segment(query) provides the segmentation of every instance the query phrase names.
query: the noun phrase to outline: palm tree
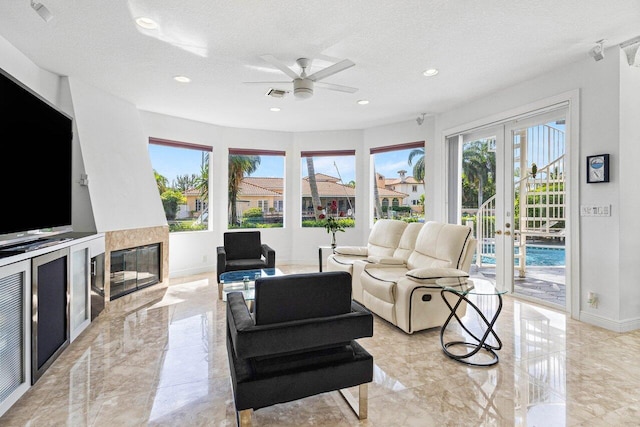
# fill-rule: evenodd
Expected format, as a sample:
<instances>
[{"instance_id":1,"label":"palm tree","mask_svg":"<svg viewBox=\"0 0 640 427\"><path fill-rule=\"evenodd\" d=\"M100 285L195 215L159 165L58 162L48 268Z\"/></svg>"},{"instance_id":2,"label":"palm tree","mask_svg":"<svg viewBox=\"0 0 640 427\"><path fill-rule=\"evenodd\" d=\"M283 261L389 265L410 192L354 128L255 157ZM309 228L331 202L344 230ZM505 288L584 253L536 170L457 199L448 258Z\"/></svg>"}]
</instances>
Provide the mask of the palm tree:
<instances>
[{"instance_id":1,"label":"palm tree","mask_svg":"<svg viewBox=\"0 0 640 427\"><path fill-rule=\"evenodd\" d=\"M198 175L194 174L189 175L185 174L176 177L175 184L172 186L177 190L184 192L194 187L195 183L198 178Z\"/></svg>"},{"instance_id":2,"label":"palm tree","mask_svg":"<svg viewBox=\"0 0 640 427\"><path fill-rule=\"evenodd\" d=\"M228 168L229 178L228 195L231 214L230 217L230 224L238 224L237 209L237 198L241 182L245 175L250 175L257 170L261 160L260 156L244 155L229 155L229 161Z\"/></svg>"},{"instance_id":3,"label":"palm tree","mask_svg":"<svg viewBox=\"0 0 640 427\"><path fill-rule=\"evenodd\" d=\"M161 194L165 192L167 189L168 182L167 178L160 174L154 169L153 171L159 193Z\"/></svg>"},{"instance_id":4,"label":"palm tree","mask_svg":"<svg viewBox=\"0 0 640 427\"><path fill-rule=\"evenodd\" d=\"M309 156L306 158L308 173L308 178L311 194L312 199L314 216L316 221L319 219L319 215L321 212L316 208L321 205L321 202L317 186L313 157Z\"/></svg>"},{"instance_id":5,"label":"palm tree","mask_svg":"<svg viewBox=\"0 0 640 427\"><path fill-rule=\"evenodd\" d=\"M424 148L417 148L412 150L409 154L408 161L409 166L413 166L413 174L414 178L418 181L423 181L425 176L424 153ZM414 157L418 157L414 165L413 162Z\"/></svg>"},{"instance_id":6,"label":"palm tree","mask_svg":"<svg viewBox=\"0 0 640 427\"><path fill-rule=\"evenodd\" d=\"M375 207L376 213L375 218L377 219L381 219L382 217L382 207L379 195L378 186L378 176L376 172L375 165L374 163L373 173L374 177L374 186L373 190L374 194Z\"/></svg>"},{"instance_id":7,"label":"palm tree","mask_svg":"<svg viewBox=\"0 0 640 427\"><path fill-rule=\"evenodd\" d=\"M489 139L484 139L471 142L464 147L462 163L463 163L463 173L469 182L474 184L478 191L477 199L478 209L484 201L484 187L492 180L496 165L495 153L489 151Z\"/></svg>"},{"instance_id":8,"label":"palm tree","mask_svg":"<svg viewBox=\"0 0 640 427\"><path fill-rule=\"evenodd\" d=\"M204 200L208 200L209 171L209 152L202 152L201 168L200 175L195 177L193 183L193 187L198 190L199 190L201 199Z\"/></svg>"}]
</instances>

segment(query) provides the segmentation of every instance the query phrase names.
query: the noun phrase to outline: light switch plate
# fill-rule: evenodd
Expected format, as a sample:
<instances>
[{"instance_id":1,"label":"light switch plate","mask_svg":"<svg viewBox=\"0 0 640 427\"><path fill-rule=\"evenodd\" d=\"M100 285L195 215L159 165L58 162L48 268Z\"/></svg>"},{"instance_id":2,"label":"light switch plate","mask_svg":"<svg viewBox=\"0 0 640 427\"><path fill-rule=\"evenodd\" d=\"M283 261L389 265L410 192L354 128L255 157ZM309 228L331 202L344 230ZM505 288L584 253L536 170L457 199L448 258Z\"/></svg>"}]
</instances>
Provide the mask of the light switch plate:
<instances>
[{"instance_id":1,"label":"light switch plate","mask_svg":"<svg viewBox=\"0 0 640 427\"><path fill-rule=\"evenodd\" d=\"M580 205L580 216L601 217L606 217L611 216L611 205Z\"/></svg>"}]
</instances>

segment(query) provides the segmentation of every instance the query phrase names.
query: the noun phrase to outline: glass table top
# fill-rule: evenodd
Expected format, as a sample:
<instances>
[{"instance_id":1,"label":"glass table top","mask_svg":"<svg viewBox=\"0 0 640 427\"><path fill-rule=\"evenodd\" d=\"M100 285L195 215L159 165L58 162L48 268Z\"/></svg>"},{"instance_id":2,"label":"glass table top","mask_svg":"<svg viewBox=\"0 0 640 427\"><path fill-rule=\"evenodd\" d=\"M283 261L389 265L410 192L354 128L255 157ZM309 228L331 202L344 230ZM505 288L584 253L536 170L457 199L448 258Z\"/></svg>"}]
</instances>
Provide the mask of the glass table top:
<instances>
[{"instance_id":1,"label":"glass table top","mask_svg":"<svg viewBox=\"0 0 640 427\"><path fill-rule=\"evenodd\" d=\"M244 278L247 277L251 282L257 278L271 276L278 276L283 274L278 268L266 268L264 269L260 269L242 270L225 272L220 275L220 279L221 283L243 282Z\"/></svg>"},{"instance_id":2,"label":"glass table top","mask_svg":"<svg viewBox=\"0 0 640 427\"><path fill-rule=\"evenodd\" d=\"M472 287L467 288L461 287L444 287L444 290L462 295L502 295L508 292L507 291L498 289L491 283L484 281L478 281L478 283L474 283Z\"/></svg>"},{"instance_id":3,"label":"glass table top","mask_svg":"<svg viewBox=\"0 0 640 427\"><path fill-rule=\"evenodd\" d=\"M227 294L231 292L242 292L244 296L245 301L251 301L255 299L255 280L262 277L277 276L283 275L282 271L277 268L268 268L264 269L259 269L232 271L223 273L220 276L220 282L222 285L222 300L227 301Z\"/></svg>"}]
</instances>

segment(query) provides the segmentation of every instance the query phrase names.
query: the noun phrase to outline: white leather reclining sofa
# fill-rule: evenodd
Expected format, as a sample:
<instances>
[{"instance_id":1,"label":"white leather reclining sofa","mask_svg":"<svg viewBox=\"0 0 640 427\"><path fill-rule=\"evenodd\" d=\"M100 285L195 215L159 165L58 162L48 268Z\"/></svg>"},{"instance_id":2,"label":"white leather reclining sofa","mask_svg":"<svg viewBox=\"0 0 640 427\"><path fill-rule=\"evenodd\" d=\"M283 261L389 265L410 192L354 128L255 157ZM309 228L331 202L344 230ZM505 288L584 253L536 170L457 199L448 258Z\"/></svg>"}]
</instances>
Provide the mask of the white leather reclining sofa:
<instances>
[{"instance_id":1,"label":"white leather reclining sofa","mask_svg":"<svg viewBox=\"0 0 640 427\"><path fill-rule=\"evenodd\" d=\"M345 271L352 274L352 268L355 261L360 260L366 260L370 257L393 257L395 252L399 245L405 231L409 223L400 220L386 219L381 219L376 221L370 232L366 246L337 246L327 260L327 271ZM421 227L422 223L411 223L415 226ZM353 298L359 302L363 302L357 296Z\"/></svg>"},{"instance_id":2,"label":"white leather reclining sofa","mask_svg":"<svg viewBox=\"0 0 640 427\"><path fill-rule=\"evenodd\" d=\"M439 293L445 286L462 288L473 286L468 276L476 244L471 227L430 221L424 224L412 223L405 226L395 249L382 251L370 256L363 248L361 255L351 255L348 263L337 247L328 264L329 268L351 271L353 298L384 319L410 334L420 330L442 326L450 312ZM466 310L466 304L460 304L457 315L462 316ZM352 249L343 249L343 252L356 252ZM384 225L375 232L384 231Z\"/></svg>"}]
</instances>

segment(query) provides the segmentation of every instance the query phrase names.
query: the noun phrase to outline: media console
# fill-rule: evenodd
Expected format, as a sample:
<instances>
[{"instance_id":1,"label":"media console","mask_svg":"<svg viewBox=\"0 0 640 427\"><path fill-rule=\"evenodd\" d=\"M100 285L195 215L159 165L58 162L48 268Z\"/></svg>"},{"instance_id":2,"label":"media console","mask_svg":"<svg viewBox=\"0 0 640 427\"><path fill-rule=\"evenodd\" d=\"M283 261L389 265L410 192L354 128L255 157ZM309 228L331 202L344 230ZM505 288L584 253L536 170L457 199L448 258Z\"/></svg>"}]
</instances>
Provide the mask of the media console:
<instances>
[{"instance_id":1,"label":"media console","mask_svg":"<svg viewBox=\"0 0 640 427\"><path fill-rule=\"evenodd\" d=\"M105 250L104 234L98 233L77 233L71 232L0 248L0 305L2 309L0 327L0 416L18 400L43 374L72 341L82 333L91 322L91 294L92 270L96 271L95 262Z\"/></svg>"},{"instance_id":2,"label":"media console","mask_svg":"<svg viewBox=\"0 0 640 427\"><path fill-rule=\"evenodd\" d=\"M0 258L3 258L34 251L50 247L59 245L62 243L74 240L70 237L59 237L55 238L48 238L40 239L26 243L22 243L14 245L10 245L0 249Z\"/></svg>"}]
</instances>

